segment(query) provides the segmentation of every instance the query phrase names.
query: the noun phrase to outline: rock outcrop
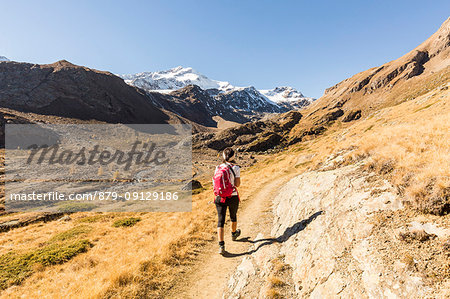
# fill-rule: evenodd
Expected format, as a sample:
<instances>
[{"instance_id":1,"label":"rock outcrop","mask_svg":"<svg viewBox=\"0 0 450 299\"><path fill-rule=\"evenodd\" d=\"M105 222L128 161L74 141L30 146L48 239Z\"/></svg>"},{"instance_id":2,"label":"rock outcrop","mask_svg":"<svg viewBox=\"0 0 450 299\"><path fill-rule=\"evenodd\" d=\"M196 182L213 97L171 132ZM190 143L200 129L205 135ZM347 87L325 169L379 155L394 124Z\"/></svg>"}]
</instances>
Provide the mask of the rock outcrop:
<instances>
[{"instance_id":1,"label":"rock outcrop","mask_svg":"<svg viewBox=\"0 0 450 299\"><path fill-rule=\"evenodd\" d=\"M194 136L193 145L194 148L208 148L216 150L222 150L226 147L235 146L241 151L256 152L260 152L284 146L288 144L288 140L284 137L302 118L302 114L297 111L289 111L289 112L277 115L263 121L250 122L227 129L215 134L209 133L198 134Z\"/></svg>"},{"instance_id":2,"label":"rock outcrop","mask_svg":"<svg viewBox=\"0 0 450 299\"><path fill-rule=\"evenodd\" d=\"M447 284L434 281L433 275L448 275L448 257L445 252L445 244L450 232L433 223L408 222L411 218L402 218L404 211L401 198L394 187L376 174L364 170L364 161L359 164L335 168L343 162L340 156L330 158L321 170L307 172L292 179L281 188L273 203L274 222L269 236L259 235L254 241L249 256L245 257L230 280L224 298L237 298L241 295L255 294L255 281L259 281L261 292L258 296L263 299L268 294L264 284L274 270L273 261L280 258L290 270L290 283L286 283L284 289L294 298L415 298L436 297L443 298L448 296Z\"/></svg>"},{"instance_id":3,"label":"rock outcrop","mask_svg":"<svg viewBox=\"0 0 450 299\"><path fill-rule=\"evenodd\" d=\"M351 111L341 120L344 122L348 122L359 119L361 116L361 110L357 110L355 111Z\"/></svg>"},{"instance_id":4,"label":"rock outcrop","mask_svg":"<svg viewBox=\"0 0 450 299\"><path fill-rule=\"evenodd\" d=\"M3 221L0 222L0 232L6 232L13 229L30 225L39 222L45 222L52 221L57 219L61 219L65 214L58 212L49 212L47 213L36 213L27 215L27 214L23 215L19 215L15 217L13 216L5 216Z\"/></svg>"}]
</instances>

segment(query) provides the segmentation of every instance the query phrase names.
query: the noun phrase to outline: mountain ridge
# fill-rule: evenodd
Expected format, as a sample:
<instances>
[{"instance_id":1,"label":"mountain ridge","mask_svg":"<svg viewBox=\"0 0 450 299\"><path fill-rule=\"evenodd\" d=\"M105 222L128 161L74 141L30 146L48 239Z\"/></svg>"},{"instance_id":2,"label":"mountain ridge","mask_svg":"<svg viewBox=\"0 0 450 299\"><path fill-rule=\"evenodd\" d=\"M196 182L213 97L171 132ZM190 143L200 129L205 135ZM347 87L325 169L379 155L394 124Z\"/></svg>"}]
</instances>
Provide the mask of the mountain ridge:
<instances>
[{"instance_id":1,"label":"mountain ridge","mask_svg":"<svg viewBox=\"0 0 450 299\"><path fill-rule=\"evenodd\" d=\"M158 91L166 93L182 88L188 85L196 85L205 90L216 89L220 92L225 92L247 88L255 88L252 86L240 87L234 86L227 81L222 81L211 79L190 67L178 66L167 70L150 72L144 72L133 74L128 74L120 75L120 77L124 79L126 83L150 91ZM267 99L276 103L284 101L290 102L301 99L313 100L313 98L303 96L303 94L292 87L284 86L280 86L267 90L261 90L257 89L260 93L264 95ZM278 93L284 93L276 97L273 97Z\"/></svg>"},{"instance_id":2,"label":"mountain ridge","mask_svg":"<svg viewBox=\"0 0 450 299\"><path fill-rule=\"evenodd\" d=\"M192 111L185 111L193 108L192 101L183 108L181 98L186 97L192 99L193 95L200 92L188 87L191 86L196 86L207 93L210 97L203 94L198 97L204 101L204 107L200 107L201 103L196 104L200 111L207 111L207 116L201 119L195 115L195 119L200 120L202 125L217 126L216 122L212 120L212 116L219 116L228 121L242 123L263 118L268 114L283 113L288 111L301 109L311 104L314 100L313 98L305 97L302 93L291 87L282 86L269 90L257 90L254 86L242 87L236 87L225 81L213 80L189 67L179 66L165 71L151 72L145 72L132 75L121 75L127 84L141 88L155 97L161 99L157 102L165 102L165 106L180 115L192 115ZM169 105L170 98L166 96L158 96L156 93L166 94L177 97L173 100L177 105ZM186 93L186 87L191 94L188 97ZM177 89L182 91L177 93Z\"/></svg>"},{"instance_id":3,"label":"mountain ridge","mask_svg":"<svg viewBox=\"0 0 450 299\"><path fill-rule=\"evenodd\" d=\"M0 105L2 109L1 116L7 114L21 122L27 121L28 114L32 124L39 114L49 121L57 121L58 117L90 122L94 121L112 123L145 123L150 124L163 123L192 123L194 132L203 131L207 129L171 112L157 107L153 105L147 94L142 90L127 84L120 78L109 72L92 69L82 66L75 65L65 60L61 60L54 63L41 65L29 63L21 63L12 61L0 63Z\"/></svg>"},{"instance_id":4,"label":"mountain ridge","mask_svg":"<svg viewBox=\"0 0 450 299\"><path fill-rule=\"evenodd\" d=\"M225 121L241 123L262 118L268 113L280 113L291 110L287 107L273 102L265 98L253 87L233 89L225 92L215 92L213 88L206 91L195 85L189 85L169 93L162 93L147 91L135 86L125 83L123 79L107 71L101 71L73 64L66 60L61 60L51 64L38 64L3 61L0 65L0 103L1 107L23 112L84 120L94 120L115 123L191 123L194 127L194 132L208 131L204 126L213 128L219 126L214 117L219 117ZM187 70L179 68L174 71L181 72Z\"/></svg>"},{"instance_id":5,"label":"mountain ridge","mask_svg":"<svg viewBox=\"0 0 450 299\"><path fill-rule=\"evenodd\" d=\"M154 72L144 72L132 74L119 75L124 79L126 83L135 86L148 90L176 90L184 87L188 85L196 85L203 89L219 89L224 91L233 89L234 88L229 82L223 81L212 80L201 74L190 67L179 66L166 70Z\"/></svg>"}]
</instances>

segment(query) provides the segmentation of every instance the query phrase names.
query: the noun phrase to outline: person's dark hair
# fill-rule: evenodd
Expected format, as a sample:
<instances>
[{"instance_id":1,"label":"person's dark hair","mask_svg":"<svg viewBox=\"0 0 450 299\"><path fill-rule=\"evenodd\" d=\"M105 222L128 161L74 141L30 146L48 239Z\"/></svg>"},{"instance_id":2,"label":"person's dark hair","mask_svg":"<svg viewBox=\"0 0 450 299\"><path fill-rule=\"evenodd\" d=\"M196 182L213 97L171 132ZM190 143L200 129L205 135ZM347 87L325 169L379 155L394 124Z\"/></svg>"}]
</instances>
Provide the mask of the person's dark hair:
<instances>
[{"instance_id":1,"label":"person's dark hair","mask_svg":"<svg viewBox=\"0 0 450 299\"><path fill-rule=\"evenodd\" d=\"M230 162L233 160L231 160L234 155L234 150L232 148L228 147L224 149L222 154L222 158L224 162Z\"/></svg>"}]
</instances>

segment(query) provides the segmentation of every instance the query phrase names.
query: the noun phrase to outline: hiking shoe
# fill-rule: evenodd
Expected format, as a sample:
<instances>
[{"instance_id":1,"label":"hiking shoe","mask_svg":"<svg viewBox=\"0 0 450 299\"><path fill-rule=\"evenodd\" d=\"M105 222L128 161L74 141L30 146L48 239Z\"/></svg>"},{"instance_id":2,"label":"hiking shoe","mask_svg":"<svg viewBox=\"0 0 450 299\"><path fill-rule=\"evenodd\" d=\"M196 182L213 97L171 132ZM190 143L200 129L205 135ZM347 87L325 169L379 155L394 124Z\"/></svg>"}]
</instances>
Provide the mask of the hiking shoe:
<instances>
[{"instance_id":1,"label":"hiking shoe","mask_svg":"<svg viewBox=\"0 0 450 299\"><path fill-rule=\"evenodd\" d=\"M234 232L232 232L232 240L234 241L241 235L241 231L242 230L238 229Z\"/></svg>"},{"instance_id":2,"label":"hiking shoe","mask_svg":"<svg viewBox=\"0 0 450 299\"><path fill-rule=\"evenodd\" d=\"M224 255L226 253L225 246L223 245L219 245L219 254Z\"/></svg>"}]
</instances>

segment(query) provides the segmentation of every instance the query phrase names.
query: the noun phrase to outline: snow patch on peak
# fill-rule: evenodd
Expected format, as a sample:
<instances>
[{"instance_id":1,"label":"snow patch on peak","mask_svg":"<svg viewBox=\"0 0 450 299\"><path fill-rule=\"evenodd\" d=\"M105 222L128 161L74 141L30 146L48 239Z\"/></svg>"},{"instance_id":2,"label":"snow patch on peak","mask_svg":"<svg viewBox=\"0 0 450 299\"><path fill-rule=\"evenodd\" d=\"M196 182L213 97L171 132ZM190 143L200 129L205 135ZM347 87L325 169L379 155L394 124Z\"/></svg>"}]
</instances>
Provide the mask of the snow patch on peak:
<instances>
[{"instance_id":1,"label":"snow patch on peak","mask_svg":"<svg viewBox=\"0 0 450 299\"><path fill-rule=\"evenodd\" d=\"M301 100L305 98L305 97L302 93L291 87L285 86L280 86L282 87L277 87L273 89L267 90L261 90L259 91L271 100L278 103L279 102L289 102Z\"/></svg>"},{"instance_id":2,"label":"snow patch on peak","mask_svg":"<svg viewBox=\"0 0 450 299\"><path fill-rule=\"evenodd\" d=\"M278 104L278 105L283 106L290 110L295 109L300 109L311 104L315 99L309 97L305 97L302 93L291 87L281 86L282 87L277 87L273 89L267 90L259 90L259 92L271 101Z\"/></svg>"},{"instance_id":3,"label":"snow patch on peak","mask_svg":"<svg viewBox=\"0 0 450 299\"><path fill-rule=\"evenodd\" d=\"M6 62L10 61L7 57L3 56L0 56L0 63L2 61L6 61Z\"/></svg>"},{"instance_id":4,"label":"snow patch on peak","mask_svg":"<svg viewBox=\"0 0 450 299\"><path fill-rule=\"evenodd\" d=\"M196 85L205 90L208 89L218 89L222 91L230 90L234 88L229 82L213 80L201 74L190 67L185 67L180 66L164 71L150 72L146 72L129 75L122 75L121 77L129 84L149 90L175 90L192 84Z\"/></svg>"},{"instance_id":5,"label":"snow patch on peak","mask_svg":"<svg viewBox=\"0 0 450 299\"><path fill-rule=\"evenodd\" d=\"M178 66L176 67L169 70L169 71L173 72L177 72L182 70L191 71L192 71L192 68L191 67L187 67L185 68L182 66Z\"/></svg>"}]
</instances>

